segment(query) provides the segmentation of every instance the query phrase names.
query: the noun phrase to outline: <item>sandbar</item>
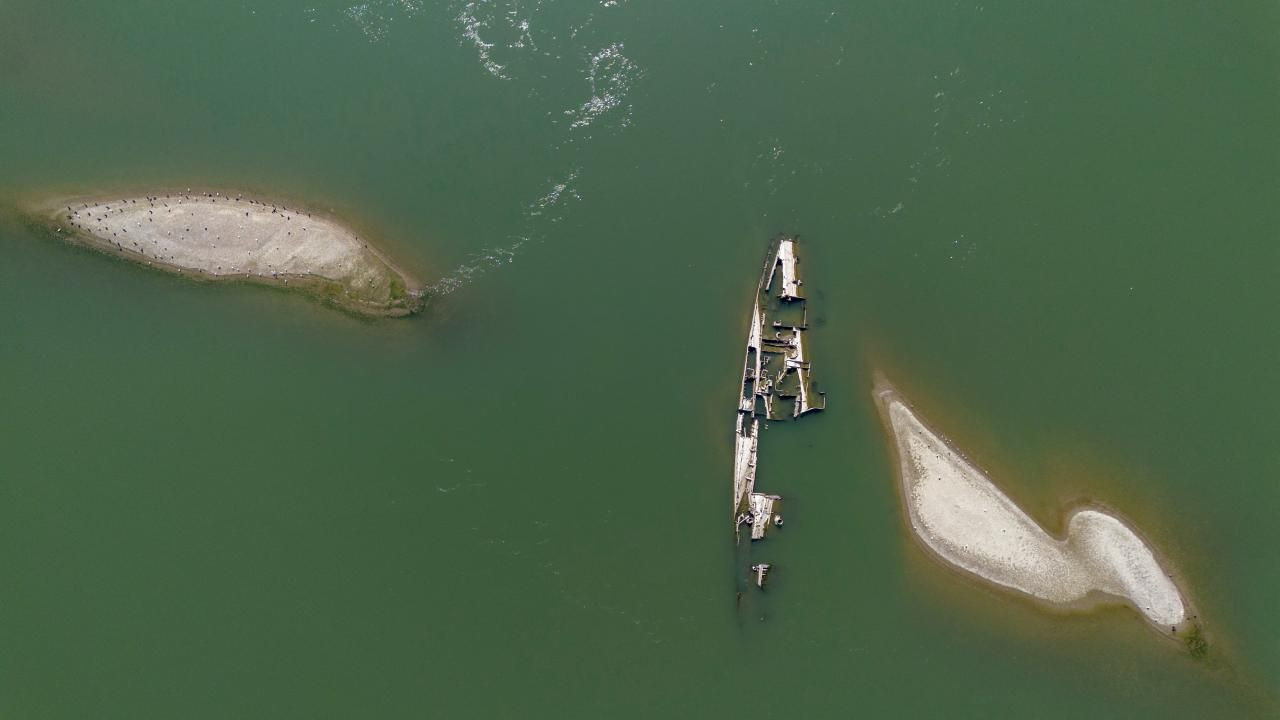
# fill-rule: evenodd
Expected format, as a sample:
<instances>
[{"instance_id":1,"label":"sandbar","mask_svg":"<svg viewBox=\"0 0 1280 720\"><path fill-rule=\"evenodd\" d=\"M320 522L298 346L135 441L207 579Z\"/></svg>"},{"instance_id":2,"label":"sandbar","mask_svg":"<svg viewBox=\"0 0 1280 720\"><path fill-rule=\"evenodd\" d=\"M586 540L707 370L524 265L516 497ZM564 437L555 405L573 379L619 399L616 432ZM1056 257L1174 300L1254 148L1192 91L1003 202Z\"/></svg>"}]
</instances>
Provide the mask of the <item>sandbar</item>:
<instances>
[{"instance_id":1,"label":"sandbar","mask_svg":"<svg viewBox=\"0 0 1280 720\"><path fill-rule=\"evenodd\" d=\"M59 201L51 217L57 232L73 242L94 247L149 266L213 280L240 280L298 289L344 309L365 315L396 316L412 313L423 305L424 292L374 247L336 219L267 200L222 191L212 192L163 193L110 199L95 198Z\"/></svg>"},{"instance_id":2,"label":"sandbar","mask_svg":"<svg viewBox=\"0 0 1280 720\"><path fill-rule=\"evenodd\" d=\"M926 425L892 387L880 384L875 393L896 445L902 496L911 532L929 551L944 562L998 586L1021 593L1053 606L1076 608L1096 604L1108 597L1128 603L1156 628L1176 634L1188 619L1187 604L1175 583L1148 545L1124 522L1099 507L1076 508L1067 519L1064 539L1053 537L1022 510L981 471L950 446L946 440Z\"/></svg>"}]
</instances>

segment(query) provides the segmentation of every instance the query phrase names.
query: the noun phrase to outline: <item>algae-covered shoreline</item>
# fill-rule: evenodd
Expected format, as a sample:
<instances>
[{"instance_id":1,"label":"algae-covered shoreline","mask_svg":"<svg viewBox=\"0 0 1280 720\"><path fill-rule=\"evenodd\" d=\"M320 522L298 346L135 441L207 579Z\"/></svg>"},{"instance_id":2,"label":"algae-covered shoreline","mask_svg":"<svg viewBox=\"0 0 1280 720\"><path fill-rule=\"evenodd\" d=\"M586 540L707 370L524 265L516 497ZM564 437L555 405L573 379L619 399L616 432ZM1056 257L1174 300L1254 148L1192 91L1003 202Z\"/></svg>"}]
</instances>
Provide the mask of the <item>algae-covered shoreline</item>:
<instances>
[{"instance_id":1,"label":"algae-covered shoreline","mask_svg":"<svg viewBox=\"0 0 1280 720\"><path fill-rule=\"evenodd\" d=\"M392 317L409 315L423 308L428 295L419 283L343 221L326 214L262 196L226 190L189 190L50 198L20 206L24 221L68 242L113 255L141 265L206 281L236 281L273 286L301 292L332 306L361 316Z\"/></svg>"}]
</instances>

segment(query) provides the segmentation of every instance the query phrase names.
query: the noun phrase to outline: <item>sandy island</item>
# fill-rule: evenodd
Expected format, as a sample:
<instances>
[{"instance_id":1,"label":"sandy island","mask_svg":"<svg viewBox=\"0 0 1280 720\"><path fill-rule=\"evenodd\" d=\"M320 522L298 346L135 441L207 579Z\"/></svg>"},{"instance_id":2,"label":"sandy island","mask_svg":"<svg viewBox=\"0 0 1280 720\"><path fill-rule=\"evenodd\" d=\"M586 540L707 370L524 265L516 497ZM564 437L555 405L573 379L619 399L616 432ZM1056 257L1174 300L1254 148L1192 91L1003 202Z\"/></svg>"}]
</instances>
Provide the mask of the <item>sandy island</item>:
<instances>
[{"instance_id":1,"label":"sandy island","mask_svg":"<svg viewBox=\"0 0 1280 720\"><path fill-rule=\"evenodd\" d=\"M912 532L930 551L945 562L1002 587L1012 589L1054 606L1081 607L1097 603L1100 595L1119 598L1136 608L1149 622L1164 631L1176 634L1185 628L1199 640L1198 628L1188 622L1188 609L1176 585L1141 538L1119 519L1098 508L1075 509L1067 520L1065 540L1051 536L1016 505L980 471L949 446L945 440L923 423L893 388L882 384L875 394L896 443L902 494Z\"/></svg>"},{"instance_id":2,"label":"sandy island","mask_svg":"<svg viewBox=\"0 0 1280 720\"><path fill-rule=\"evenodd\" d=\"M343 308L365 315L395 316L408 314L422 307L423 293L406 275L352 231L335 220L260 199L224 192L185 193L136 196L119 199L60 201L53 216L55 231L78 243L104 250L147 265L209 279L243 280L298 289Z\"/></svg>"}]
</instances>

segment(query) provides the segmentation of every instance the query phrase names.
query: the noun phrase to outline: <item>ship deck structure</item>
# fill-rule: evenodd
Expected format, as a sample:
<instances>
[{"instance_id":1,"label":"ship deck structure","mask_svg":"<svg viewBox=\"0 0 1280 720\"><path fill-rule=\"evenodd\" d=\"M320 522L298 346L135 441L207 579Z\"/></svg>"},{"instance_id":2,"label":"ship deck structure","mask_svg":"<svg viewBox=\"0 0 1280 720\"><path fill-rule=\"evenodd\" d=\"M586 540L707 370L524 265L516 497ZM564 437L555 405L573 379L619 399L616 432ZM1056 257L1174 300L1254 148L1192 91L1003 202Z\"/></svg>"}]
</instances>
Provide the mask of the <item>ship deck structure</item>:
<instances>
[{"instance_id":1,"label":"ship deck structure","mask_svg":"<svg viewBox=\"0 0 1280 720\"><path fill-rule=\"evenodd\" d=\"M751 308L736 417L732 514L736 539L740 544L745 533L753 541L764 539L771 529L782 525L781 495L756 490L760 434L772 422L789 421L826 408L826 395L815 390L807 351L808 333L808 307L800 272L801 264L796 237L783 235L773 241L767 254ZM770 565L752 566L754 584L763 588L765 574L758 567L769 569Z\"/></svg>"}]
</instances>

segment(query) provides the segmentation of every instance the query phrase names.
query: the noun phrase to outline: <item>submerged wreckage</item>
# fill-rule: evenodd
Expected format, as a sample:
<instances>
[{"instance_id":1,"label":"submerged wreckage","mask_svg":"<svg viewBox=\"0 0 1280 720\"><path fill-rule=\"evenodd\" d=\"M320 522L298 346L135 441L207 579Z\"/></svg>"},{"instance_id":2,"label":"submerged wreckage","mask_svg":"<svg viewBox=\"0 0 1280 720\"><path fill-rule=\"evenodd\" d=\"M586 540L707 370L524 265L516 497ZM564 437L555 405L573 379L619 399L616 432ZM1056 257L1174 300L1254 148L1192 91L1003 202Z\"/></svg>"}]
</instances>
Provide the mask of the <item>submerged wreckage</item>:
<instances>
[{"instance_id":1,"label":"submerged wreckage","mask_svg":"<svg viewBox=\"0 0 1280 720\"><path fill-rule=\"evenodd\" d=\"M736 421L732 516L736 538L740 543L744 525L749 531L751 541L763 539L771 527L783 525L780 510L781 496L755 491L759 437L762 422L790 420L825 408L825 395L813 390L809 363L805 346L808 316L802 281L798 272L797 240L793 237L781 236L771 244L752 305ZM761 563L750 566L757 587L763 587L770 565Z\"/></svg>"}]
</instances>

